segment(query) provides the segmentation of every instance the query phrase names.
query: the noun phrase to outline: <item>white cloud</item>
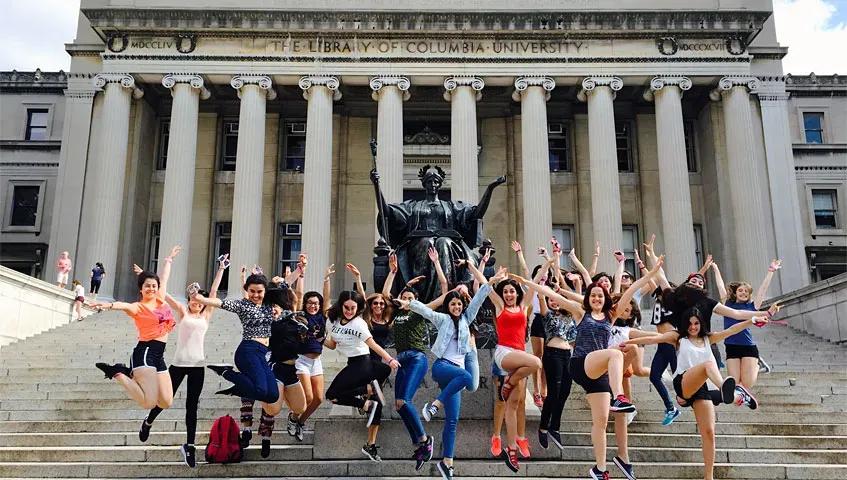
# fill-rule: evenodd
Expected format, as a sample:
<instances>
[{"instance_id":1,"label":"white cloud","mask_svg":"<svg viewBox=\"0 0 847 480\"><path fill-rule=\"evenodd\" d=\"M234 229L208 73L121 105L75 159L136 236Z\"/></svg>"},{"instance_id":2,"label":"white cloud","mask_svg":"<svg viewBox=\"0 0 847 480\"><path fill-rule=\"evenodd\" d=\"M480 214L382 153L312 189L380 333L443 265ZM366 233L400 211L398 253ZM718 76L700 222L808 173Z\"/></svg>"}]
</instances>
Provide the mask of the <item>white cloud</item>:
<instances>
[{"instance_id":1,"label":"white cloud","mask_svg":"<svg viewBox=\"0 0 847 480\"><path fill-rule=\"evenodd\" d=\"M0 29L3 33L4 40L0 45L0 70L9 70L30 71L40 67L43 71L69 70L70 56L64 51L64 44L71 42L75 39L80 0L14 0L3 2L0 18Z\"/></svg>"},{"instance_id":2,"label":"white cloud","mask_svg":"<svg viewBox=\"0 0 847 480\"><path fill-rule=\"evenodd\" d=\"M805 74L812 72L819 74L847 74L847 56L842 49L847 45L847 24L843 21L836 21L838 5L843 9L847 8L844 2L817 0L774 0L774 11L777 37L780 44L789 47L789 53L783 60L784 73Z\"/></svg>"}]
</instances>

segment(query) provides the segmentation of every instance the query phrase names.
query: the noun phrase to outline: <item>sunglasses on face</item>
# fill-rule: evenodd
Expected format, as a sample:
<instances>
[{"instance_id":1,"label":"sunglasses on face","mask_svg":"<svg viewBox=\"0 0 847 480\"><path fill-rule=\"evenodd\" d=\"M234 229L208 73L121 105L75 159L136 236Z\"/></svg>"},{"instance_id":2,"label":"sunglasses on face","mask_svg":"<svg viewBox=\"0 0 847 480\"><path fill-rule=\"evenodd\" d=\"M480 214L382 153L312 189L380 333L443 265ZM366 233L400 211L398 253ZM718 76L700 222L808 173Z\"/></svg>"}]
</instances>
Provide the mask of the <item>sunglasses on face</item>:
<instances>
[{"instance_id":1,"label":"sunglasses on face","mask_svg":"<svg viewBox=\"0 0 847 480\"><path fill-rule=\"evenodd\" d=\"M632 277L628 275L622 275L622 279L632 279Z\"/></svg>"},{"instance_id":2,"label":"sunglasses on face","mask_svg":"<svg viewBox=\"0 0 847 480\"><path fill-rule=\"evenodd\" d=\"M374 301L376 302L372 302L371 305L376 306L384 306L387 305L383 302L379 301L380 302Z\"/></svg>"}]
</instances>

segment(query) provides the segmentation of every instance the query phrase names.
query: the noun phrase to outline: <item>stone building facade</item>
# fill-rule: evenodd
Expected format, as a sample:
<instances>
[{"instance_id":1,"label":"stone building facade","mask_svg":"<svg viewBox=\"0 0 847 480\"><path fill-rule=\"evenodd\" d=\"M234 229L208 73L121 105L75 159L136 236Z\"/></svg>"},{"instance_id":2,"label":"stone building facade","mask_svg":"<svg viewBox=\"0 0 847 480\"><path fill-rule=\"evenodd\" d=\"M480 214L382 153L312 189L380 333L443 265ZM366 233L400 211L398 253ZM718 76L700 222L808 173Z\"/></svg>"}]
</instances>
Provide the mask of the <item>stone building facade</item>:
<instances>
[{"instance_id":1,"label":"stone building facade","mask_svg":"<svg viewBox=\"0 0 847 480\"><path fill-rule=\"evenodd\" d=\"M602 244L601 269L612 269L610 251L620 246L629 254L653 232L673 278L682 277L712 252L727 278L758 281L771 257L784 258L785 270L771 293L794 290L810 282L809 266L836 262L843 249L844 148L843 80L814 86L782 75L781 60L787 49L776 42L770 1L690 2L670 10L665 2L529 1L517 6L488 2L481 9L437 0L423 8L386 2L316 1L305 11L293 2L182 1L177 9L152 1L83 0L66 88L63 137L48 262L67 249L81 266L101 261L116 274L104 281L103 292L131 296L135 287L126 266L141 260L151 269L174 242L187 248L174 264L173 285L210 280L214 257L230 251L235 265L256 263L278 272L302 250L310 253L315 271L329 264L357 263L369 278L375 240L376 208L368 174L373 165L368 141L378 140L376 161L389 202L421 195L417 172L425 163L442 166L450 199L476 202L483 187L502 174L508 183L496 191L485 219L485 233L499 250L500 263L509 263L508 242L517 238L530 250L556 236L583 256L590 256L596 239ZM822 114L820 129L799 129L807 114ZM818 186L809 191L800 169L808 167ZM834 94L789 96L800 89ZM823 212L827 195L834 199L833 214ZM235 268L227 281L238 282Z\"/></svg>"}]
</instances>

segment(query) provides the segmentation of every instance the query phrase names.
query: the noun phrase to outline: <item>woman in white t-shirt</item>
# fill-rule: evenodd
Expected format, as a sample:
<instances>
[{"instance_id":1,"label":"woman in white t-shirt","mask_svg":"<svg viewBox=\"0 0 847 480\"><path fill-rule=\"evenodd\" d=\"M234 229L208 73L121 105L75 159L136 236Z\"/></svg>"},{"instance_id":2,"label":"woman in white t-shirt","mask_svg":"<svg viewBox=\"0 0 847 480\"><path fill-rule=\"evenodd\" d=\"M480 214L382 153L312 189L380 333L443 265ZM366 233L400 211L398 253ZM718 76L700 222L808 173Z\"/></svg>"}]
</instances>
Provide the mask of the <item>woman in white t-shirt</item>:
<instances>
[{"instance_id":1,"label":"woman in white t-shirt","mask_svg":"<svg viewBox=\"0 0 847 480\"><path fill-rule=\"evenodd\" d=\"M186 307L167 294L166 299L175 313L177 337L176 350L169 369L173 391L176 392L183 380L187 378L187 387L185 420L187 433L186 443L179 447L185 462L190 467L195 468L195 437L198 405L204 382L204 369L205 363L204 342L207 326L215 307L207 306L191 298ZM198 291L203 297L216 298L216 294L225 270L229 265L228 254L219 259L219 265L210 292ZM148 438L153 422L163 410L157 406L152 409L142 423L139 433L140 442L145 442ZM190 284L189 291L200 287L196 284Z\"/></svg>"},{"instance_id":2,"label":"woman in white t-shirt","mask_svg":"<svg viewBox=\"0 0 847 480\"><path fill-rule=\"evenodd\" d=\"M326 392L326 398L336 404L356 407L367 412L368 417L367 426L371 425L376 415L380 414L385 401L380 385L390 374L392 370L399 367L399 363L374 341L367 324L361 316L365 306L364 297L355 291L342 291L337 301L328 311L328 317L332 324L328 337L324 343L325 348L335 349L340 353L348 357L347 366L336 375ZM375 443L366 443L361 451L373 461L381 461ZM371 360L370 354L371 350L382 358L384 363ZM369 385L372 393L365 399L360 395Z\"/></svg>"}]
</instances>

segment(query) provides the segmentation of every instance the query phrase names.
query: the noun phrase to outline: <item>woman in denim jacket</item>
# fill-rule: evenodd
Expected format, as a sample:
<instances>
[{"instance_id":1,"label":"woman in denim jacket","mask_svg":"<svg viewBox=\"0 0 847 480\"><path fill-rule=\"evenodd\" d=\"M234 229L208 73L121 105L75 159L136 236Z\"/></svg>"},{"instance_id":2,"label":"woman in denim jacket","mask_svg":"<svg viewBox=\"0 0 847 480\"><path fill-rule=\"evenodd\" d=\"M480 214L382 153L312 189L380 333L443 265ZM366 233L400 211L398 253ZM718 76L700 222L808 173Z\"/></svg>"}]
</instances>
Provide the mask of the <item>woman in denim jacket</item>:
<instances>
[{"instance_id":1,"label":"woman in denim jacket","mask_svg":"<svg viewBox=\"0 0 847 480\"><path fill-rule=\"evenodd\" d=\"M439 385L441 392L437 399L425 405L422 412L424 419L428 421L443 407L446 415L442 436L442 459L437 466L444 479L451 480L453 475L453 460L455 439L461 403L461 390L472 386L472 373L466 369L465 356L471 350L469 325L474 321L479 310L491 289L493 284L505 278L505 272L500 272L488 282L473 263L462 260L456 263L460 266L467 265L474 277L482 286L468 305L466 297L457 289L448 293L440 312L434 311L419 301L411 301L397 300L401 308L408 308L432 322L438 331L436 340L431 349L437 358L432 367L432 377Z\"/></svg>"}]
</instances>

